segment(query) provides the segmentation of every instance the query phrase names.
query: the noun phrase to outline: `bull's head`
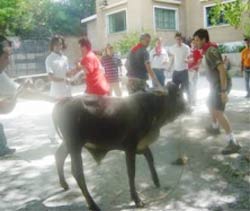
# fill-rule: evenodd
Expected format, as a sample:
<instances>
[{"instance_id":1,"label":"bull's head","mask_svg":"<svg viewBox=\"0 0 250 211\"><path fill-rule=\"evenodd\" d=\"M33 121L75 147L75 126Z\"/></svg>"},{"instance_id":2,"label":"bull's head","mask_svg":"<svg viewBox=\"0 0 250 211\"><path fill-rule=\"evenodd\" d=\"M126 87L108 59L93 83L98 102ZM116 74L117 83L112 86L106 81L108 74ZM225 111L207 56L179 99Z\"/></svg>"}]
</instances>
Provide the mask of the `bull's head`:
<instances>
[{"instance_id":1,"label":"bull's head","mask_svg":"<svg viewBox=\"0 0 250 211\"><path fill-rule=\"evenodd\" d=\"M169 98L168 97L168 101L170 100L169 104L170 103L173 107L174 105L174 111L177 115L188 112L189 111L188 106L184 98L183 93L181 88L176 85L176 84L172 82L168 82L165 88L167 90Z\"/></svg>"},{"instance_id":2,"label":"bull's head","mask_svg":"<svg viewBox=\"0 0 250 211\"><path fill-rule=\"evenodd\" d=\"M182 90L175 84L171 82L170 82L161 90L151 90L152 93L153 91L154 98L151 98L152 100L151 104L155 114L155 116L159 125L162 125L172 121L176 119L179 115L184 113L188 111L188 107L183 96Z\"/></svg>"}]
</instances>

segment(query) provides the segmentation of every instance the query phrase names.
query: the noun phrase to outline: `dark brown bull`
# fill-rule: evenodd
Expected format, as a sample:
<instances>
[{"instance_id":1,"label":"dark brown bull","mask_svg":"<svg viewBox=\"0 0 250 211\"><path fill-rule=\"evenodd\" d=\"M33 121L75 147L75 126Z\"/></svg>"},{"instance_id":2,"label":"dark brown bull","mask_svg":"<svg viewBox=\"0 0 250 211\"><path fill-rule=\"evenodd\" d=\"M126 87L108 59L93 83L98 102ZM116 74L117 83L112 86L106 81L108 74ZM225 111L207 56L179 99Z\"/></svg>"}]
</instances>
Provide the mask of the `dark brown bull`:
<instances>
[{"instance_id":1,"label":"dark brown bull","mask_svg":"<svg viewBox=\"0 0 250 211\"><path fill-rule=\"evenodd\" d=\"M122 150L125 152L131 197L137 207L145 206L139 197L135 187L135 168L136 154L143 154L149 166L154 184L158 187L160 186L159 180L154 166L154 162L152 154L148 146L157 139L159 135L160 129L165 123L173 121L177 116L185 111L186 107L182 95L177 87L172 84L168 84L166 92L141 92L125 98L100 97L94 96L88 96L72 98L68 98L60 102L55 106L53 114L54 123L57 130L63 141L56 153L56 163L61 186L67 191L68 185L65 179L63 170L64 162L69 153L71 157L71 163L72 173L84 195L88 204L90 210L100 210L90 195L85 182L81 153L82 147L88 149L96 161L100 162L107 152L113 150Z\"/></svg>"}]
</instances>

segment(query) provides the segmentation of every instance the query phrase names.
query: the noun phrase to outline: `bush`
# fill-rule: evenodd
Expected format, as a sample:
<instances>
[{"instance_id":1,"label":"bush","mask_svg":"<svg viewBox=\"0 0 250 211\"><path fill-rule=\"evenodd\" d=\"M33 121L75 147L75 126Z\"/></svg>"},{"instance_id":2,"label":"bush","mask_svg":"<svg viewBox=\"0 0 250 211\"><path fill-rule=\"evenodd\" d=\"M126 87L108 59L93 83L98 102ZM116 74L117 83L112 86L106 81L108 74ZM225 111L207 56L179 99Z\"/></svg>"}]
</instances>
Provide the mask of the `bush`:
<instances>
[{"instance_id":1,"label":"bush","mask_svg":"<svg viewBox=\"0 0 250 211\"><path fill-rule=\"evenodd\" d=\"M139 36L140 38L141 33L137 32L133 32L126 35L121 39L115 43L114 42L114 47L117 52L120 52L122 57L126 57L132 47L136 45L139 41ZM150 48L152 48L152 45L153 47L156 40L156 37L151 35L152 36L151 41Z\"/></svg>"},{"instance_id":2,"label":"bush","mask_svg":"<svg viewBox=\"0 0 250 211\"><path fill-rule=\"evenodd\" d=\"M221 44L218 46L220 53L224 54L225 53L239 53L244 49L244 45L235 45L231 47L227 45L223 44Z\"/></svg>"}]
</instances>

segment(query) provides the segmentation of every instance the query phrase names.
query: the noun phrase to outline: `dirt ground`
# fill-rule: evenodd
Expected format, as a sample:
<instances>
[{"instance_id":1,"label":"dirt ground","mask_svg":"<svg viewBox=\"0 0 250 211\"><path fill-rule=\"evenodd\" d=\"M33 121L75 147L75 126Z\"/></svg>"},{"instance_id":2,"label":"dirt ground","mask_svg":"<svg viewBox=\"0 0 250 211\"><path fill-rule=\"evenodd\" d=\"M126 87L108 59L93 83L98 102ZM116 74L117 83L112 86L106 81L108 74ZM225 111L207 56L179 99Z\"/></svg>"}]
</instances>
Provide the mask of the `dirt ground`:
<instances>
[{"instance_id":1,"label":"dirt ground","mask_svg":"<svg viewBox=\"0 0 250 211\"><path fill-rule=\"evenodd\" d=\"M242 78L234 78L234 84L226 112L232 124L236 137L242 146L241 153L223 157L220 152L226 145L223 133L217 137L209 136L204 129L209 123L209 119L206 106L206 99L208 92L208 87L205 78L199 80L198 101L192 114L182 116L172 123L162 127L160 139L151 146L154 155L156 168L161 182L161 188L155 188L151 179L148 167L143 157L138 156L137 161L136 181L137 189L146 204L145 208L138 210L145 211L226 211L245 211L250 210L250 100L244 99L244 83ZM65 168L67 180L71 189L65 193L59 185L54 160L54 154L59 144L51 144L47 137L50 114L53 106L51 103L20 100L14 111L10 114L1 116L1 121L4 125L9 145L16 148L17 152L12 156L0 158L0 211L82 211L87 210L86 202L70 172L70 158L67 159ZM82 154L86 179L90 192L100 208L105 211L129 211L136 210L129 196L129 190L125 162L124 153L117 151L110 152L99 167L84 148ZM170 163L181 154L185 154L189 159L186 166L175 166Z\"/></svg>"}]
</instances>

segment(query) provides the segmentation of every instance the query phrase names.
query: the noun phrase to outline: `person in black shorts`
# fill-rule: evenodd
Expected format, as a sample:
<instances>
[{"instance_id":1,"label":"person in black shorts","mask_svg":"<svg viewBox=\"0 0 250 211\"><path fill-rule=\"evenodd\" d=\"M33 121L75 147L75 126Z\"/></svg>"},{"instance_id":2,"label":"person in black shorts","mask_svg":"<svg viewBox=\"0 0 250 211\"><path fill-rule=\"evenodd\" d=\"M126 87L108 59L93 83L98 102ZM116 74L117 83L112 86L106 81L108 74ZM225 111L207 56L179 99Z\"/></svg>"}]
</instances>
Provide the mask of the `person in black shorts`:
<instances>
[{"instance_id":1,"label":"person in black shorts","mask_svg":"<svg viewBox=\"0 0 250 211\"><path fill-rule=\"evenodd\" d=\"M207 132L215 135L220 133L219 125L225 130L226 134L226 139L228 143L227 147L222 151L222 154L228 154L237 153L241 148L239 144L235 138L232 130L231 125L227 117L224 112L226 104L228 100L228 94L230 90L231 86L231 80L224 66L223 60L218 48L215 43L210 42L209 37L208 31L205 29L198 29L194 34L194 39L198 47L201 48L205 57L208 68L207 74L210 87L210 92L208 102L208 106L211 114L212 120L212 125L207 128Z\"/></svg>"}]
</instances>

